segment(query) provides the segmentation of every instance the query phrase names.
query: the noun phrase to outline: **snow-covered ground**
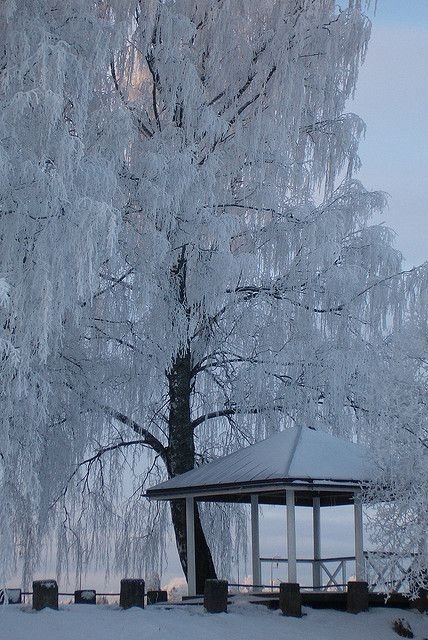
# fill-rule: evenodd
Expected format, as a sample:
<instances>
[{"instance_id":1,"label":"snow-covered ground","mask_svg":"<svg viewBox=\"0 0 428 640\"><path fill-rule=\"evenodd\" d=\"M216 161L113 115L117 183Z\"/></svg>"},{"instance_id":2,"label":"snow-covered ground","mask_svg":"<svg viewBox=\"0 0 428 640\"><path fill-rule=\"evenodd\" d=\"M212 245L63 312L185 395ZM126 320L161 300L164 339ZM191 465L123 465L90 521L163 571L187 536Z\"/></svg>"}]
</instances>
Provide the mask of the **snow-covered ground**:
<instances>
[{"instance_id":1,"label":"snow-covered ground","mask_svg":"<svg viewBox=\"0 0 428 640\"><path fill-rule=\"evenodd\" d=\"M403 611L396 609L375 609L356 615L333 611L320 611L306 608L304 617L297 619L282 617L278 611L269 611L265 607L238 603L230 606L227 614L208 614L199 606L152 606L142 610L134 608L124 611L115 606L67 605L56 611L46 609L40 612L33 612L30 608L11 605L0 607L0 640L77 640L89 638L93 640L138 640L142 639L177 640L265 640L398 640L399 636L392 630L392 622L398 618L403 618L410 624L416 640L428 639L428 616L412 611Z\"/></svg>"}]
</instances>

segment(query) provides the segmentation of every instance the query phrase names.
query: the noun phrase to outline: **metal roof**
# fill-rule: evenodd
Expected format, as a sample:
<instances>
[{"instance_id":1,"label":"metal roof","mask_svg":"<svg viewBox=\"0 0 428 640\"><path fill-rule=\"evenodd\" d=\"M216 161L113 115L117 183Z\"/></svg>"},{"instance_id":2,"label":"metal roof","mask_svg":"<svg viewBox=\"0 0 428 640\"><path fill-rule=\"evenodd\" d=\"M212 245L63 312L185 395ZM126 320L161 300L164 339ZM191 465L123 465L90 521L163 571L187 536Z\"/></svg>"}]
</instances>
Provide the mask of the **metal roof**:
<instances>
[{"instance_id":1,"label":"metal roof","mask_svg":"<svg viewBox=\"0 0 428 640\"><path fill-rule=\"evenodd\" d=\"M264 440L154 486L147 490L147 496L157 499L171 499L190 495L204 497L232 499L244 494L263 492L271 495L279 491L283 492L285 487L294 487L302 492L330 492L331 496L345 492L349 493L370 480L374 476L369 464L369 451L361 446L320 431L305 427L293 427L277 433ZM276 499L266 499L267 502L276 502ZM344 495L341 504L347 501Z\"/></svg>"}]
</instances>

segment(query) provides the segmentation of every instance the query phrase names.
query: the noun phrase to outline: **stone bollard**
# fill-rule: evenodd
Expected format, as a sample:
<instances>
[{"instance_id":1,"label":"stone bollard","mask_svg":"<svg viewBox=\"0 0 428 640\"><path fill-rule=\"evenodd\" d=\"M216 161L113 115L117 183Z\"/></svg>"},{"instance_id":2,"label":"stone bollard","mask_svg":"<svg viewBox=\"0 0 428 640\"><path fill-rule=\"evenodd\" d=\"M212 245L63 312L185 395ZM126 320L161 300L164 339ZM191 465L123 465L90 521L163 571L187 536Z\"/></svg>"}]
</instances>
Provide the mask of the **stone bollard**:
<instances>
[{"instance_id":1,"label":"stone bollard","mask_svg":"<svg viewBox=\"0 0 428 640\"><path fill-rule=\"evenodd\" d=\"M351 581L348 582L347 599L347 611L350 613L357 613L368 610L369 600L368 583L361 581Z\"/></svg>"},{"instance_id":2,"label":"stone bollard","mask_svg":"<svg viewBox=\"0 0 428 640\"><path fill-rule=\"evenodd\" d=\"M96 604L96 591L92 589L88 589L84 590L76 590L74 593L75 600L75 604Z\"/></svg>"},{"instance_id":3,"label":"stone bollard","mask_svg":"<svg viewBox=\"0 0 428 640\"><path fill-rule=\"evenodd\" d=\"M302 617L302 600L300 590L300 585L297 583L280 583L279 605L283 615L294 617Z\"/></svg>"},{"instance_id":4,"label":"stone bollard","mask_svg":"<svg viewBox=\"0 0 428 640\"><path fill-rule=\"evenodd\" d=\"M205 581L204 596L204 606L208 613L214 613L227 612L228 582L229 581L223 580L208 579Z\"/></svg>"},{"instance_id":5,"label":"stone bollard","mask_svg":"<svg viewBox=\"0 0 428 640\"><path fill-rule=\"evenodd\" d=\"M46 607L54 609L58 609L58 586L56 580L41 580L33 581L33 601L32 608L36 610L40 610Z\"/></svg>"},{"instance_id":6,"label":"stone bollard","mask_svg":"<svg viewBox=\"0 0 428 640\"><path fill-rule=\"evenodd\" d=\"M147 591L147 605L149 605L166 602L168 601L168 598L167 591L161 590L149 590L151 591Z\"/></svg>"},{"instance_id":7,"label":"stone bollard","mask_svg":"<svg viewBox=\"0 0 428 640\"><path fill-rule=\"evenodd\" d=\"M145 583L143 579L121 579L120 596L120 606L125 609L135 606L142 608L144 607Z\"/></svg>"}]
</instances>

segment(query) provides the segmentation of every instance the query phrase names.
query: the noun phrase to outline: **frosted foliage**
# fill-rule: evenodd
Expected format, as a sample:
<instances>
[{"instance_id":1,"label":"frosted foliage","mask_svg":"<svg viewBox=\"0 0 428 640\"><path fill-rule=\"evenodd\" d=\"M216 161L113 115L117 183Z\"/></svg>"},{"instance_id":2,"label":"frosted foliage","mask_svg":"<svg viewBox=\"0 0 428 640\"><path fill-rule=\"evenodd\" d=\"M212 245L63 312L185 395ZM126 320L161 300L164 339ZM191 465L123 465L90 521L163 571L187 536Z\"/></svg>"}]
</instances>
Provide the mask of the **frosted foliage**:
<instances>
[{"instance_id":1,"label":"frosted foliage","mask_svg":"<svg viewBox=\"0 0 428 640\"><path fill-rule=\"evenodd\" d=\"M368 525L374 547L378 551L385 551L389 554L382 562L389 567L385 572L385 592L393 590L395 585L387 581L399 561L403 566L403 558L409 562L407 581L412 595L417 595L419 589L426 587L428 564L428 424L426 408L428 340L426 310L426 300L423 300L422 313L413 316L402 329L389 339L394 343L394 361L385 363L385 369L389 371L388 379L390 386L388 390L389 406L381 408L384 413L379 432L372 439L373 456L379 470L378 480L366 492L366 501L374 507L369 511Z\"/></svg>"},{"instance_id":2,"label":"frosted foliage","mask_svg":"<svg viewBox=\"0 0 428 640\"><path fill-rule=\"evenodd\" d=\"M213 555L216 568L219 579L230 579L232 571L241 571L241 575L247 573L248 549L248 536L249 510L247 505L227 504L217 504L209 503L201 503L202 519L211 551ZM239 582L235 574L233 582Z\"/></svg>"},{"instance_id":3,"label":"frosted foliage","mask_svg":"<svg viewBox=\"0 0 428 640\"><path fill-rule=\"evenodd\" d=\"M1 416L0 473L3 497L0 517L4 539L21 540L27 558L46 517L46 509L39 508L47 487L43 486L43 478L67 471L79 447L61 426L65 419L64 409L57 406L51 389L56 372L49 364L60 353L66 314L78 322L83 302L90 298L97 285L100 263L110 255L115 245L118 213L122 200L117 184L117 167L120 161L121 147L110 148L110 156L104 152L104 128L114 116L115 108L101 86L103 68L107 68L111 49L127 28L127 2L118 2L119 14L113 27L109 13L115 10L114 3L106 14L101 4L77 0L61 3L48 0L4 0L0 9L0 243L1 363ZM42 468L43 449L54 445L56 452ZM62 448L67 443L69 456ZM12 530L7 532L7 523L11 523ZM121 128L126 136L126 124Z\"/></svg>"},{"instance_id":4,"label":"frosted foliage","mask_svg":"<svg viewBox=\"0 0 428 640\"><path fill-rule=\"evenodd\" d=\"M270 0L260 3L229 0L119 2L74 3L4 3L2 28L6 39L1 118L1 268L0 293L5 321L2 339L5 407L1 446L7 501L0 508L13 510L10 544L24 540L30 574L36 546L48 514L58 515L58 569L83 570L91 560L108 571L121 567L132 574L160 570L169 514L166 507L147 503L141 496L147 486L294 423L315 425L362 441L384 426L387 391L388 334L397 331L419 303L423 269L401 275L401 256L392 247L392 232L382 225L371 225L371 216L385 205L384 194L368 192L356 179L358 140L365 128L359 117L345 112L346 100L352 95L369 38L370 24L357 0L339 12L334 0ZM225 534L209 541L222 574L246 544L241 537L236 548L218 543L230 534L226 509L204 509L205 528ZM243 513L237 512L232 526L241 534L245 528Z\"/></svg>"}]
</instances>

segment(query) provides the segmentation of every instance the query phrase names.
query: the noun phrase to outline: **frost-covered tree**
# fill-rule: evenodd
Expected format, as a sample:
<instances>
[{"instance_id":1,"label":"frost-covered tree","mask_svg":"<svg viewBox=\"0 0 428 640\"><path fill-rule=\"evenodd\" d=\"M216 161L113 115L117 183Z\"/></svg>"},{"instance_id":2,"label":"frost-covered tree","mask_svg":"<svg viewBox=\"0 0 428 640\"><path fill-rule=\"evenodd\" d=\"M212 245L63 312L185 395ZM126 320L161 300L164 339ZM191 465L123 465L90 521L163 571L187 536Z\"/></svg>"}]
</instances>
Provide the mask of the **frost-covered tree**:
<instances>
[{"instance_id":1,"label":"frost-covered tree","mask_svg":"<svg viewBox=\"0 0 428 640\"><path fill-rule=\"evenodd\" d=\"M19 394L4 391L15 426L7 431L26 434L22 452L37 451L33 482L25 484L31 501L37 495L35 512L45 515L58 495L58 480L65 487L57 506L65 510L59 537L60 558L74 555L79 565L94 556L106 563L113 545L117 561L127 569L152 568L164 537L165 512L158 505L148 504L139 497L147 482L179 473L295 421L322 425L349 436L363 437L383 420L373 388L383 377L379 351L386 334L406 313L404 276L388 228L370 225L371 214L385 204L383 194L367 192L353 176L358 164L357 145L364 128L358 117L345 112L346 101L352 94L371 30L359 0L352 0L340 11L333 0L270 0L266 2L141 0L137 2L68 3L47 13L45 3L33 3L43 29L35 31L21 7L22 32L44 61L51 36L58 29L62 72L45 62L58 108L46 118L42 111L30 129L38 133L39 147L21 138L3 192L16 195L17 205L5 207L23 233L1 234L7 258L2 274L10 286L4 324L11 354L28 338L26 378L35 386L34 401L20 414ZM215 571L210 551L217 553L218 529L209 526L205 534L196 513L197 588ZM19 197L20 153L30 154L29 167L48 157L38 182L48 193L26 184L29 196ZM170 506L180 559L187 571L184 507L179 501ZM133 468L135 499L119 513L123 476ZM43 89L43 64L30 66L40 93L38 105L51 94ZM8 50L4 75L11 95L31 99L8 79ZM55 218L43 212L51 201L54 188ZM113 544L101 540L107 528L116 533ZM12 41L18 21L5 23ZM10 96L5 113L15 114ZM29 102L27 109L34 118L38 113ZM15 376L7 373L8 384L15 385ZM25 55L15 66L25 68Z\"/></svg>"},{"instance_id":2,"label":"frost-covered tree","mask_svg":"<svg viewBox=\"0 0 428 640\"><path fill-rule=\"evenodd\" d=\"M140 3L130 45L111 59L111 73L115 91L135 123L135 138L127 150L122 176L128 194L117 254L104 266L101 289L91 309L83 336L86 341L69 385L77 392L84 368L85 386L79 394L94 404L90 420L100 420L97 404L111 420L135 431L142 445L152 449L169 477L192 468L195 463L262 436L286 421L328 421L334 428L349 432L355 428L354 414L370 382L368 374L377 352L367 353L367 341L380 335L395 289L373 285L399 270L399 256L391 249L388 229L367 227L371 212L384 204L381 194L369 194L352 177L362 122L344 111L345 102L352 92L369 33L369 24L361 14L360 3L352 2L347 10L337 14L333 2L270 2L258 7L241 3ZM197 518L198 586L215 570ZM180 558L186 571L184 505L177 501L171 507ZM113 432L99 452L117 445L122 452L129 447L122 429L115 438ZM69 358L76 358L76 340L66 341ZM125 550L130 535L126 527Z\"/></svg>"}]
</instances>

